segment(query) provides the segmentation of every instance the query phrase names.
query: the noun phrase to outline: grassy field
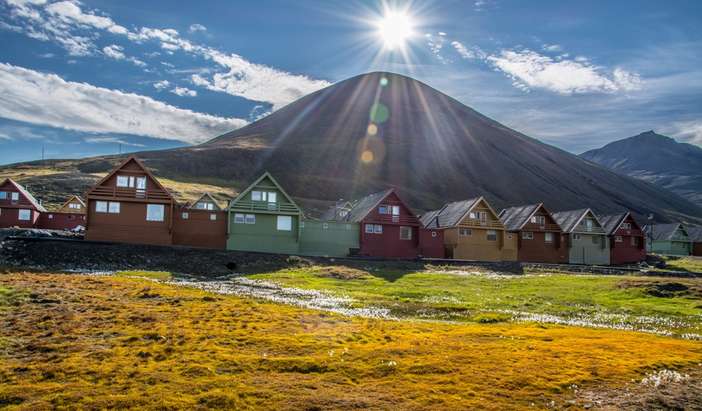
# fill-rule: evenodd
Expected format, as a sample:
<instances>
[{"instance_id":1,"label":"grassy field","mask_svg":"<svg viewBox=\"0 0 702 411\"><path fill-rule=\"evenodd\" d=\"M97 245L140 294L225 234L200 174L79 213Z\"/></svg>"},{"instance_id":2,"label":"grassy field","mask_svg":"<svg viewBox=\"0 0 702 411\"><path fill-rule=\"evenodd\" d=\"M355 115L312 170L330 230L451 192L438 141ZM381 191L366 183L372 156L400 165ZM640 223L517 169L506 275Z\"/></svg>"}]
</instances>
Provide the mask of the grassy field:
<instances>
[{"instance_id":1,"label":"grassy field","mask_svg":"<svg viewBox=\"0 0 702 411\"><path fill-rule=\"evenodd\" d=\"M520 275L496 275L466 272L405 272L388 270L368 271L339 266L335 267L313 267L253 275L248 278L271 281L289 287L320 290L351 297L361 305L389 308L393 315L478 322L498 322L517 318L618 327L623 327L678 335L695 334L702 336L702 279L677 279L650 277L583 275L548 273Z\"/></svg>"},{"instance_id":2,"label":"grassy field","mask_svg":"<svg viewBox=\"0 0 702 411\"><path fill-rule=\"evenodd\" d=\"M667 270L682 271L702 273L702 258L698 257L673 257L669 256L664 258L667 267L661 270Z\"/></svg>"},{"instance_id":3,"label":"grassy field","mask_svg":"<svg viewBox=\"0 0 702 411\"><path fill-rule=\"evenodd\" d=\"M627 387L641 387L645 374L662 369L697 372L702 358L701 343L640 333L551 325L503 323L491 324L454 324L420 321L395 321L354 318L231 296L217 295L129 276L99 276L11 273L0 275L0 324L5 342L0 350L0 405L13 409L81 408L197 409L212 408L249 409L429 409L581 408L584 393L618 392ZM686 383L693 392L700 387Z\"/></svg>"}]
</instances>

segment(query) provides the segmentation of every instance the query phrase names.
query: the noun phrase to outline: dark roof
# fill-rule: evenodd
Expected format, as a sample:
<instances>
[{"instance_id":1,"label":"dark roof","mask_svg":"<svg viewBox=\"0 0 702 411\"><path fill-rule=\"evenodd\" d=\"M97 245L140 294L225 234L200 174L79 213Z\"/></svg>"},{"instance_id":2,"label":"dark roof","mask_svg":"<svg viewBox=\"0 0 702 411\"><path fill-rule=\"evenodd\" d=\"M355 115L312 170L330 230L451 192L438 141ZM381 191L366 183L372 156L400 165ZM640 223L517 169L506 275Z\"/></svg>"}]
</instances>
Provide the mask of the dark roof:
<instances>
[{"instance_id":1,"label":"dark roof","mask_svg":"<svg viewBox=\"0 0 702 411\"><path fill-rule=\"evenodd\" d=\"M442 209L438 209L440 210L435 210L424 213L420 218L421 225L425 228L438 228L437 217Z\"/></svg>"},{"instance_id":2,"label":"dark roof","mask_svg":"<svg viewBox=\"0 0 702 411\"><path fill-rule=\"evenodd\" d=\"M647 238L651 238L653 240L671 240L673 235L682 225L679 223L672 223L670 224L660 224L648 225L644 228ZM653 230L650 229L653 228Z\"/></svg>"},{"instance_id":3,"label":"dark roof","mask_svg":"<svg viewBox=\"0 0 702 411\"><path fill-rule=\"evenodd\" d=\"M429 222L430 226L424 226L427 228L443 228L457 226L466 213L475 206L482 197L475 198L461 201L446 203L441 209L432 211L425 214L434 213L434 220Z\"/></svg>"},{"instance_id":4,"label":"dark roof","mask_svg":"<svg viewBox=\"0 0 702 411\"><path fill-rule=\"evenodd\" d=\"M34 206L37 211L42 212L48 211L39 203L34 196L21 185L10 178L6 178L2 184L3 185L8 182L12 185Z\"/></svg>"},{"instance_id":5,"label":"dark roof","mask_svg":"<svg viewBox=\"0 0 702 411\"><path fill-rule=\"evenodd\" d=\"M333 206L329 208L325 211L319 216L319 220L324 221L333 221L339 219L338 211L339 211L345 208L350 208L352 207L350 202L343 200L338 200Z\"/></svg>"},{"instance_id":6,"label":"dark roof","mask_svg":"<svg viewBox=\"0 0 702 411\"><path fill-rule=\"evenodd\" d=\"M529 205L512 207L502 210L499 215L500 219L508 231L518 231L526 224L533 213L538 210L541 204L533 204Z\"/></svg>"},{"instance_id":7,"label":"dark roof","mask_svg":"<svg viewBox=\"0 0 702 411\"><path fill-rule=\"evenodd\" d=\"M331 217L328 221L332 221L336 220L338 221L359 222L363 220L369 213L375 207L390 194L395 190L391 188L386 190L368 195L353 202L351 209L345 218L328 215L326 212L324 216Z\"/></svg>"},{"instance_id":8,"label":"dark roof","mask_svg":"<svg viewBox=\"0 0 702 411\"><path fill-rule=\"evenodd\" d=\"M579 209L577 210L573 210L557 212L552 214L552 216L559 225L564 232L570 232L574 229L576 225L589 209Z\"/></svg>"},{"instance_id":9,"label":"dark roof","mask_svg":"<svg viewBox=\"0 0 702 411\"><path fill-rule=\"evenodd\" d=\"M687 229L688 235L693 242L702 242L702 226L688 226Z\"/></svg>"},{"instance_id":10,"label":"dark roof","mask_svg":"<svg viewBox=\"0 0 702 411\"><path fill-rule=\"evenodd\" d=\"M630 213L625 212L625 213L604 216L599 218L602 225L608 235L612 235L616 231L623 221Z\"/></svg>"}]
</instances>

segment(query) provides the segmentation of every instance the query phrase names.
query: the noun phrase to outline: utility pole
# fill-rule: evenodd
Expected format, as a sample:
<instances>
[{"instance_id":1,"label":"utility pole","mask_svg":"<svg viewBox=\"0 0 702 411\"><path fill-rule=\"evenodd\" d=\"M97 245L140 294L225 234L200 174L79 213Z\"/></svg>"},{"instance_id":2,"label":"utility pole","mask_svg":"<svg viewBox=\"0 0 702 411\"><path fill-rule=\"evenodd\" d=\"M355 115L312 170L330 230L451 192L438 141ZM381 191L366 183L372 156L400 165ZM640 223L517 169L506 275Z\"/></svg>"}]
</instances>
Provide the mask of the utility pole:
<instances>
[{"instance_id":1,"label":"utility pole","mask_svg":"<svg viewBox=\"0 0 702 411\"><path fill-rule=\"evenodd\" d=\"M122 144L120 143L118 144L119 148L119 153L121 156L122 152Z\"/></svg>"},{"instance_id":2,"label":"utility pole","mask_svg":"<svg viewBox=\"0 0 702 411\"><path fill-rule=\"evenodd\" d=\"M41 154L42 163L44 162L45 158L45 147L46 146L42 145L42 156Z\"/></svg>"}]
</instances>

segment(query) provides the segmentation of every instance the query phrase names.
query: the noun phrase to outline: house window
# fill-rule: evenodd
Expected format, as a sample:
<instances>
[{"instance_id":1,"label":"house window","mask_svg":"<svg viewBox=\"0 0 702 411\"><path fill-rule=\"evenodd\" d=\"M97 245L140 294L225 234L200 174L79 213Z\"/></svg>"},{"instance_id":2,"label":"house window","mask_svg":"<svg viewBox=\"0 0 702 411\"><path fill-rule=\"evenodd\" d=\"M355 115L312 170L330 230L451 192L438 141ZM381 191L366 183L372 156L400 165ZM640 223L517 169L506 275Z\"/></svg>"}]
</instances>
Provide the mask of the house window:
<instances>
[{"instance_id":1,"label":"house window","mask_svg":"<svg viewBox=\"0 0 702 411\"><path fill-rule=\"evenodd\" d=\"M99 213L107 213L108 209L108 205L107 202L103 201L96 201L95 206L95 211Z\"/></svg>"},{"instance_id":2,"label":"house window","mask_svg":"<svg viewBox=\"0 0 702 411\"><path fill-rule=\"evenodd\" d=\"M7 199L7 192L0 191L0 200L4 200Z\"/></svg>"},{"instance_id":3,"label":"house window","mask_svg":"<svg viewBox=\"0 0 702 411\"><path fill-rule=\"evenodd\" d=\"M277 201L277 193L275 192L268 192L267 194L268 196L268 200L266 200L270 203L276 203Z\"/></svg>"},{"instance_id":4,"label":"house window","mask_svg":"<svg viewBox=\"0 0 702 411\"><path fill-rule=\"evenodd\" d=\"M329 227L328 223L323 223L323 229L328 229Z\"/></svg>"},{"instance_id":5,"label":"house window","mask_svg":"<svg viewBox=\"0 0 702 411\"><path fill-rule=\"evenodd\" d=\"M459 236L464 236L464 237L473 235L472 234L472 230L468 228L460 228L459 231Z\"/></svg>"},{"instance_id":6,"label":"house window","mask_svg":"<svg viewBox=\"0 0 702 411\"><path fill-rule=\"evenodd\" d=\"M591 235L592 241L592 243L595 244L599 244L600 239L599 236L593 235L592 237Z\"/></svg>"},{"instance_id":7,"label":"house window","mask_svg":"<svg viewBox=\"0 0 702 411\"><path fill-rule=\"evenodd\" d=\"M538 216L532 216L531 221L531 223L540 225L544 225L545 223L545 217L541 215L536 215Z\"/></svg>"},{"instance_id":8,"label":"house window","mask_svg":"<svg viewBox=\"0 0 702 411\"><path fill-rule=\"evenodd\" d=\"M620 243L624 242L623 241L623 240L622 236L615 236L615 242Z\"/></svg>"},{"instance_id":9,"label":"house window","mask_svg":"<svg viewBox=\"0 0 702 411\"><path fill-rule=\"evenodd\" d=\"M53 219L53 214L49 214L48 217L48 219Z\"/></svg>"},{"instance_id":10,"label":"house window","mask_svg":"<svg viewBox=\"0 0 702 411\"><path fill-rule=\"evenodd\" d=\"M365 233L372 234L374 230L373 228L373 224L366 224L365 227Z\"/></svg>"},{"instance_id":11,"label":"house window","mask_svg":"<svg viewBox=\"0 0 702 411\"><path fill-rule=\"evenodd\" d=\"M627 230L631 230L631 223L627 222L623 222L625 223L622 223L622 229Z\"/></svg>"},{"instance_id":12,"label":"house window","mask_svg":"<svg viewBox=\"0 0 702 411\"><path fill-rule=\"evenodd\" d=\"M70 209L81 209L81 205L79 204L74 203L70 203L69 206Z\"/></svg>"},{"instance_id":13,"label":"house window","mask_svg":"<svg viewBox=\"0 0 702 411\"><path fill-rule=\"evenodd\" d=\"M18 219L22 221L27 221L31 220L31 210L25 209L20 209L18 213Z\"/></svg>"},{"instance_id":14,"label":"house window","mask_svg":"<svg viewBox=\"0 0 702 411\"><path fill-rule=\"evenodd\" d=\"M544 234L544 241L547 243L552 243L553 241L553 233L548 232Z\"/></svg>"},{"instance_id":15,"label":"house window","mask_svg":"<svg viewBox=\"0 0 702 411\"><path fill-rule=\"evenodd\" d=\"M400 239L403 240L411 240L412 238L412 227L402 226L400 228Z\"/></svg>"},{"instance_id":16,"label":"house window","mask_svg":"<svg viewBox=\"0 0 702 411\"><path fill-rule=\"evenodd\" d=\"M374 233L377 234L382 234L383 232L383 226L379 224L375 224L377 225L374 225Z\"/></svg>"},{"instance_id":17,"label":"house window","mask_svg":"<svg viewBox=\"0 0 702 411\"><path fill-rule=\"evenodd\" d=\"M532 232L528 232L524 231L526 232L522 232L522 239L527 240L533 240L534 237L534 233Z\"/></svg>"},{"instance_id":18,"label":"house window","mask_svg":"<svg viewBox=\"0 0 702 411\"><path fill-rule=\"evenodd\" d=\"M400 207L398 206L392 206L392 215L395 216L399 216L400 214Z\"/></svg>"},{"instance_id":19,"label":"house window","mask_svg":"<svg viewBox=\"0 0 702 411\"><path fill-rule=\"evenodd\" d=\"M486 221L487 219L487 212L482 211L480 212L479 213L479 219L482 221Z\"/></svg>"},{"instance_id":20,"label":"house window","mask_svg":"<svg viewBox=\"0 0 702 411\"><path fill-rule=\"evenodd\" d=\"M119 175L118 174L116 183L117 187L129 187L129 177L127 176L123 176Z\"/></svg>"},{"instance_id":21,"label":"house window","mask_svg":"<svg viewBox=\"0 0 702 411\"><path fill-rule=\"evenodd\" d=\"M386 205L380 205L378 210L379 214L389 214L389 207Z\"/></svg>"},{"instance_id":22,"label":"house window","mask_svg":"<svg viewBox=\"0 0 702 411\"><path fill-rule=\"evenodd\" d=\"M589 219L586 219L585 222L586 230L588 231L592 231L593 227L593 220Z\"/></svg>"},{"instance_id":23,"label":"house window","mask_svg":"<svg viewBox=\"0 0 702 411\"><path fill-rule=\"evenodd\" d=\"M152 221L159 222L164 221L165 213L165 206L161 204L147 204L146 221Z\"/></svg>"},{"instance_id":24,"label":"house window","mask_svg":"<svg viewBox=\"0 0 702 411\"><path fill-rule=\"evenodd\" d=\"M253 214L246 214L245 217L245 224L255 224L256 222L256 216Z\"/></svg>"},{"instance_id":25,"label":"house window","mask_svg":"<svg viewBox=\"0 0 702 411\"><path fill-rule=\"evenodd\" d=\"M277 230L280 231L291 231L292 229L292 217L290 216L277 216Z\"/></svg>"},{"instance_id":26,"label":"house window","mask_svg":"<svg viewBox=\"0 0 702 411\"><path fill-rule=\"evenodd\" d=\"M198 202L195 207L196 209L207 210L214 210L214 204L209 202Z\"/></svg>"},{"instance_id":27,"label":"house window","mask_svg":"<svg viewBox=\"0 0 702 411\"><path fill-rule=\"evenodd\" d=\"M108 205L108 212L111 213L116 214L120 213L121 204L118 202L109 202Z\"/></svg>"},{"instance_id":28,"label":"house window","mask_svg":"<svg viewBox=\"0 0 702 411\"><path fill-rule=\"evenodd\" d=\"M260 191L252 191L252 201L265 201L264 197L264 193Z\"/></svg>"},{"instance_id":29,"label":"house window","mask_svg":"<svg viewBox=\"0 0 702 411\"><path fill-rule=\"evenodd\" d=\"M136 186L137 190L146 190L146 177L137 177L136 180Z\"/></svg>"},{"instance_id":30,"label":"house window","mask_svg":"<svg viewBox=\"0 0 702 411\"><path fill-rule=\"evenodd\" d=\"M494 230L487 230L487 240L490 241L497 241L497 232Z\"/></svg>"},{"instance_id":31,"label":"house window","mask_svg":"<svg viewBox=\"0 0 702 411\"><path fill-rule=\"evenodd\" d=\"M245 216L244 214L236 213L234 217L234 223L237 224L245 224Z\"/></svg>"},{"instance_id":32,"label":"house window","mask_svg":"<svg viewBox=\"0 0 702 411\"><path fill-rule=\"evenodd\" d=\"M638 246L639 244L639 238L634 236L632 236L631 239L631 245L634 246Z\"/></svg>"},{"instance_id":33,"label":"house window","mask_svg":"<svg viewBox=\"0 0 702 411\"><path fill-rule=\"evenodd\" d=\"M348 210L340 210L339 212L339 216L342 217L342 218L347 216L348 214Z\"/></svg>"},{"instance_id":34,"label":"house window","mask_svg":"<svg viewBox=\"0 0 702 411\"><path fill-rule=\"evenodd\" d=\"M185 220L189 219L189 213L187 212L183 212L182 215L182 219Z\"/></svg>"},{"instance_id":35,"label":"house window","mask_svg":"<svg viewBox=\"0 0 702 411\"><path fill-rule=\"evenodd\" d=\"M579 234L572 234L572 239L575 240L579 240L581 239L581 235Z\"/></svg>"},{"instance_id":36,"label":"house window","mask_svg":"<svg viewBox=\"0 0 702 411\"><path fill-rule=\"evenodd\" d=\"M299 225L301 229L302 228L305 228L305 223L304 221L300 221Z\"/></svg>"},{"instance_id":37,"label":"house window","mask_svg":"<svg viewBox=\"0 0 702 411\"><path fill-rule=\"evenodd\" d=\"M17 192L12 192L11 195L11 201L19 201L19 193Z\"/></svg>"},{"instance_id":38,"label":"house window","mask_svg":"<svg viewBox=\"0 0 702 411\"><path fill-rule=\"evenodd\" d=\"M475 219L477 218L477 214L474 212L470 212L469 214L469 218L471 219Z\"/></svg>"},{"instance_id":39,"label":"house window","mask_svg":"<svg viewBox=\"0 0 702 411\"><path fill-rule=\"evenodd\" d=\"M217 219L217 215L215 213L211 213L210 216L210 220L212 221L216 221Z\"/></svg>"},{"instance_id":40,"label":"house window","mask_svg":"<svg viewBox=\"0 0 702 411\"><path fill-rule=\"evenodd\" d=\"M436 236L438 235L436 231L432 231L431 234L432 238L438 237Z\"/></svg>"}]
</instances>

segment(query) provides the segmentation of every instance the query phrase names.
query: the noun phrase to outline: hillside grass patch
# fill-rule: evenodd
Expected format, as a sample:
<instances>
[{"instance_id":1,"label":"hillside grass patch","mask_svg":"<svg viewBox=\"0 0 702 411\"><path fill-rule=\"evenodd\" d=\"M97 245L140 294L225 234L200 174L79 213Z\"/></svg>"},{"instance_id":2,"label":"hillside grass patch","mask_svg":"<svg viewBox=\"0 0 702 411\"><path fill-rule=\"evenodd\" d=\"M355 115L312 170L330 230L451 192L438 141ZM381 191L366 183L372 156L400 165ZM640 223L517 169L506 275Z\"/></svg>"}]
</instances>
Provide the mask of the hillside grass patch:
<instances>
[{"instance_id":1,"label":"hillside grass patch","mask_svg":"<svg viewBox=\"0 0 702 411\"><path fill-rule=\"evenodd\" d=\"M127 271L121 271L115 272L114 276L123 277L139 277L152 279L156 280L165 281L172 279L172 275L170 272L162 271L154 271L132 270Z\"/></svg>"},{"instance_id":2,"label":"hillside grass patch","mask_svg":"<svg viewBox=\"0 0 702 411\"><path fill-rule=\"evenodd\" d=\"M577 394L570 387L606 386L615 389L661 368L684 370L702 362L701 343L632 332L486 321L482 324L452 324L432 322L375 320L349 317L237 297L212 294L133 277L36 274L0 274L0 287L34 296L0 313L0 326L11 341L0 354L0 403L25 409L62 408L128 408L151 409L177 408L292 409L462 409L543 408L552 403L563 406ZM142 298L146 289L151 298Z\"/></svg>"}]
</instances>

